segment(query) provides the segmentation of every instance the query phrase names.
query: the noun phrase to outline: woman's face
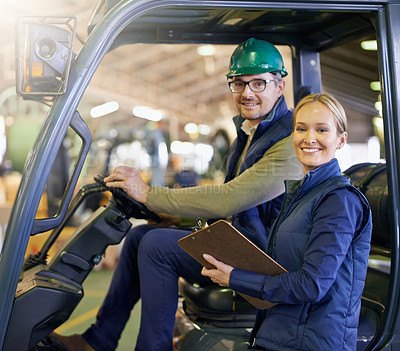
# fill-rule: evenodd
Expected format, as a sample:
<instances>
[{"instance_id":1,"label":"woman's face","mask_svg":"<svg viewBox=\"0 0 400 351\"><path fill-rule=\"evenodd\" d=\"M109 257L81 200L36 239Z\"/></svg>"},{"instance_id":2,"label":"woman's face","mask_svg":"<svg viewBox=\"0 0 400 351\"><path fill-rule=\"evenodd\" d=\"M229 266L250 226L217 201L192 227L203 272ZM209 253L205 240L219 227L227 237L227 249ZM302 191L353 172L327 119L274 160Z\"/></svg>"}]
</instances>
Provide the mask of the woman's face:
<instances>
[{"instance_id":1,"label":"woman's face","mask_svg":"<svg viewBox=\"0 0 400 351\"><path fill-rule=\"evenodd\" d=\"M297 158L302 163L304 174L332 160L335 156L335 152L344 145L347 139L347 133L338 136L338 132L335 117L328 107L317 101L306 104L299 109L295 118L295 122L293 136L293 144Z\"/></svg>"}]
</instances>

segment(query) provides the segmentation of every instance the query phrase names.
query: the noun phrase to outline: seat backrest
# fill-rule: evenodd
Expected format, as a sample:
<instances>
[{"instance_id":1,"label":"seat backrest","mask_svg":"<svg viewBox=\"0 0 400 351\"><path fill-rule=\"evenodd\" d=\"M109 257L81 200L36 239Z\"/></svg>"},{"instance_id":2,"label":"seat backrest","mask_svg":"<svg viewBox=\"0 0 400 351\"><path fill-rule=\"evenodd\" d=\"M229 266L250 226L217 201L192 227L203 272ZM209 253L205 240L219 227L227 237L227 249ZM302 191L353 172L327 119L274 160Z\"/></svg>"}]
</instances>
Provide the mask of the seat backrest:
<instances>
[{"instance_id":1,"label":"seat backrest","mask_svg":"<svg viewBox=\"0 0 400 351\"><path fill-rule=\"evenodd\" d=\"M366 197L371 207L372 213L373 226L371 242L372 246L378 246L387 249L390 253L391 246L390 223L390 217L388 211L388 190L386 164L380 163L363 163L352 166L343 173L349 178L351 183L361 191Z\"/></svg>"}]
</instances>

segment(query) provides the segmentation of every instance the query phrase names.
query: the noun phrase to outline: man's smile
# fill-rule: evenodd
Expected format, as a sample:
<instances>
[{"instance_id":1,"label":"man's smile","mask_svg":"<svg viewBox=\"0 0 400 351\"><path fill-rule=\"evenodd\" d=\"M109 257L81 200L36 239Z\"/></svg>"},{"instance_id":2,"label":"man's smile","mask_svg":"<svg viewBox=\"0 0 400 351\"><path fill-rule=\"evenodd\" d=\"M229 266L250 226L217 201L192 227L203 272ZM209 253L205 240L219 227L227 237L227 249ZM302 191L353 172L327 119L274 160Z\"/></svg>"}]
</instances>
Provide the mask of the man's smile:
<instances>
[{"instance_id":1,"label":"man's smile","mask_svg":"<svg viewBox=\"0 0 400 351\"><path fill-rule=\"evenodd\" d=\"M255 102L243 102L245 101L241 102L242 105L247 106L255 106L259 104Z\"/></svg>"}]
</instances>

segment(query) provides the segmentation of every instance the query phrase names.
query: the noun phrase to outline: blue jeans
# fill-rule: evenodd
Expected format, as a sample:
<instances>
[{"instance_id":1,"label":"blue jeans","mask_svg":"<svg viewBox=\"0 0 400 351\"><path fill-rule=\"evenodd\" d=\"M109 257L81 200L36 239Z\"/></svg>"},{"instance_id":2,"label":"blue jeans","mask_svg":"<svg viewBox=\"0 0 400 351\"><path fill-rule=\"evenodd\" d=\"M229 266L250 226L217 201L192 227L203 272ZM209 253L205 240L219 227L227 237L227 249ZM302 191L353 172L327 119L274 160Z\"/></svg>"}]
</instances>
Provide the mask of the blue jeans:
<instances>
[{"instance_id":1,"label":"blue jeans","mask_svg":"<svg viewBox=\"0 0 400 351\"><path fill-rule=\"evenodd\" d=\"M183 230L157 227L148 225L143 225L134 228L127 234L118 264L114 273L108 293L98 314L96 321L83 335L86 341L97 351L110 351L116 348L121 334L129 318L132 308L138 300L142 300L140 328L135 351L172 351L172 338L178 299L178 278L182 277L199 282L210 282L209 278L201 275L202 266L178 246L177 241L191 232Z\"/></svg>"}]
</instances>

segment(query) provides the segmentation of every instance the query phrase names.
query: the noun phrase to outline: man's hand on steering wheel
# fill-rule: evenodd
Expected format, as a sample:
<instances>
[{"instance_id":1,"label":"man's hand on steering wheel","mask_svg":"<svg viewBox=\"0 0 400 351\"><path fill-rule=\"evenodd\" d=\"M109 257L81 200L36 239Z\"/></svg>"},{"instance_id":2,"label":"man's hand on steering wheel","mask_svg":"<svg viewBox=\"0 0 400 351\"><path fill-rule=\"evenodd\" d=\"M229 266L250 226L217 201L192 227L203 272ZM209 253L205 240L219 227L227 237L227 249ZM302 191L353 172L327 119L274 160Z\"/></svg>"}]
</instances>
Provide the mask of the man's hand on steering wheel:
<instances>
[{"instance_id":1,"label":"man's hand on steering wheel","mask_svg":"<svg viewBox=\"0 0 400 351\"><path fill-rule=\"evenodd\" d=\"M131 167L119 166L114 169L110 175L104 178L104 183L105 181L107 187L112 188L119 188L123 190L129 196L135 200L145 205L147 201L147 196L151 186L148 186L141 176L138 169Z\"/></svg>"},{"instance_id":2,"label":"man's hand on steering wheel","mask_svg":"<svg viewBox=\"0 0 400 351\"><path fill-rule=\"evenodd\" d=\"M129 217L133 217L139 219L144 219L158 223L162 222L160 218L155 212L148 210L146 206L142 203L136 200L131 197L121 188L117 186L115 187L109 187L105 181L105 177L99 175L95 177L95 181L108 189L112 193L114 201L119 209Z\"/></svg>"}]
</instances>

